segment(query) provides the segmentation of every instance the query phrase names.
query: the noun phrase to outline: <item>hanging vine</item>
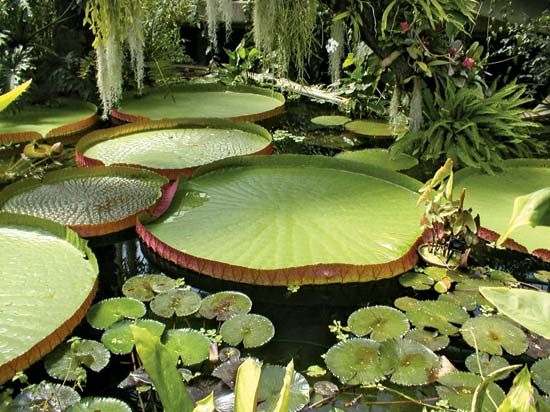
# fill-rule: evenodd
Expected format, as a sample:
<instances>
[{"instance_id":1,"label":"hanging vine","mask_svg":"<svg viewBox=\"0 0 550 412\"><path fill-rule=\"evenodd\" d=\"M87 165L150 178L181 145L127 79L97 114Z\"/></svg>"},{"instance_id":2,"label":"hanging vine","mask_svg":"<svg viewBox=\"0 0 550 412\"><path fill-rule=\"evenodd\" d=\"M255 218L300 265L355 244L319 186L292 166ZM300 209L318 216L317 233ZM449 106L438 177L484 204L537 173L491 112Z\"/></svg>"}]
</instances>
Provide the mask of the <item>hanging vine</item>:
<instances>
[{"instance_id":1,"label":"hanging vine","mask_svg":"<svg viewBox=\"0 0 550 412\"><path fill-rule=\"evenodd\" d=\"M306 71L306 67L312 53L312 47L315 33L314 29L317 15L318 0L256 0L254 10L254 35L256 46L262 51L271 55L274 62L273 66L277 74L281 76L287 76L291 65L296 68L298 78L304 79Z\"/></svg>"},{"instance_id":2,"label":"hanging vine","mask_svg":"<svg viewBox=\"0 0 550 412\"><path fill-rule=\"evenodd\" d=\"M208 32L208 38L212 49L216 51L218 46L217 31L217 26L220 21L225 22L225 28L226 40L228 40L231 34L234 15L233 10L233 0L206 0L206 16Z\"/></svg>"},{"instance_id":3,"label":"hanging vine","mask_svg":"<svg viewBox=\"0 0 550 412\"><path fill-rule=\"evenodd\" d=\"M97 72L97 84L103 109L104 117L108 114L109 110L119 102L122 94L122 74L123 54L122 47L124 42L128 42L131 58L131 63L134 70L136 82L139 90L143 85L144 60L143 53L143 29L140 3L132 0L87 0L84 23L89 25L91 30L95 37L93 44L96 52Z\"/></svg>"},{"instance_id":4,"label":"hanging vine","mask_svg":"<svg viewBox=\"0 0 550 412\"><path fill-rule=\"evenodd\" d=\"M329 54L329 70L331 77L333 83L337 82L340 78L342 61L344 56L345 29L345 25L343 19L339 19L332 22L331 31L331 37L328 42L326 48Z\"/></svg>"}]
</instances>

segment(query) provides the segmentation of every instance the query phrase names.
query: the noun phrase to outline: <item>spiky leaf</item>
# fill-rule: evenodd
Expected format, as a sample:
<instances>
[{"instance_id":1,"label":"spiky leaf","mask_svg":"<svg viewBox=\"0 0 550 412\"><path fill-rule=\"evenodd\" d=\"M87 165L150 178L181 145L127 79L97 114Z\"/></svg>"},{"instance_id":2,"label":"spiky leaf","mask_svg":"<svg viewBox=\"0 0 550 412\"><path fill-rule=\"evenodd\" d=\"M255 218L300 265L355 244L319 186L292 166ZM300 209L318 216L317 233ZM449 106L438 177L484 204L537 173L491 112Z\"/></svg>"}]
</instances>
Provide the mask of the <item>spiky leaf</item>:
<instances>
[{"instance_id":1,"label":"spiky leaf","mask_svg":"<svg viewBox=\"0 0 550 412\"><path fill-rule=\"evenodd\" d=\"M532 365L531 370L532 378L537 387L546 393L546 394L550 394L550 358L549 358L539 360Z\"/></svg>"},{"instance_id":2,"label":"spiky leaf","mask_svg":"<svg viewBox=\"0 0 550 412\"><path fill-rule=\"evenodd\" d=\"M79 403L77 403L72 405L66 412L132 412L131 408L124 402L120 400L114 398L92 397L83 398Z\"/></svg>"},{"instance_id":3,"label":"spiky leaf","mask_svg":"<svg viewBox=\"0 0 550 412\"><path fill-rule=\"evenodd\" d=\"M415 341L425 346L431 350L435 352L441 350L445 348L449 345L450 341L449 337L446 335L441 335L436 331L432 332L427 330L421 329L413 329L408 332L405 336L405 338L410 340Z\"/></svg>"},{"instance_id":4,"label":"spiky leaf","mask_svg":"<svg viewBox=\"0 0 550 412\"><path fill-rule=\"evenodd\" d=\"M460 325L466 321L469 317L468 313L461 307L450 302L436 301L418 301L417 305L411 309L407 311L407 316L412 324L419 328L428 327L438 329L441 334L451 335L456 333L460 330L456 325Z\"/></svg>"}]
</instances>

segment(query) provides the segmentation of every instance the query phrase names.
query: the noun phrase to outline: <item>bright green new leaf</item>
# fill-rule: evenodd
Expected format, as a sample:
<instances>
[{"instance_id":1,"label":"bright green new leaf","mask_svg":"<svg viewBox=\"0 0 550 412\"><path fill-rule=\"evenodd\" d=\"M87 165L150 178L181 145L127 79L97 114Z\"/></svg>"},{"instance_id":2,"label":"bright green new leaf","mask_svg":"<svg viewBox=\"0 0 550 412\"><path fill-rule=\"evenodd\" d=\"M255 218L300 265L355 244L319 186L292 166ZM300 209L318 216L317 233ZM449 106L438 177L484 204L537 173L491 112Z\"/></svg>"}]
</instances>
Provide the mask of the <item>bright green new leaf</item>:
<instances>
[{"instance_id":1,"label":"bright green new leaf","mask_svg":"<svg viewBox=\"0 0 550 412\"><path fill-rule=\"evenodd\" d=\"M239 367L237 371L237 375L235 387L235 397L234 412L252 412L256 411L257 395L261 372L261 364L252 358L247 358Z\"/></svg>"},{"instance_id":2,"label":"bright green new leaf","mask_svg":"<svg viewBox=\"0 0 550 412\"><path fill-rule=\"evenodd\" d=\"M294 373L294 364L292 359L287 366L283 382L283 386L281 389L277 403L273 412L287 412L289 409L289 403L291 384Z\"/></svg>"},{"instance_id":3,"label":"bright green new leaf","mask_svg":"<svg viewBox=\"0 0 550 412\"><path fill-rule=\"evenodd\" d=\"M550 226L550 186L524 196L517 197L514 202L514 207L511 219L507 230L501 235L497 241L497 245L502 245L515 229L522 226L529 225L532 227L539 226Z\"/></svg>"},{"instance_id":4,"label":"bright green new leaf","mask_svg":"<svg viewBox=\"0 0 550 412\"><path fill-rule=\"evenodd\" d=\"M513 289L502 287L481 287L479 290L482 295L502 313L531 331L547 339L550 339L550 296L547 292L543 292L521 289Z\"/></svg>"},{"instance_id":5,"label":"bright green new leaf","mask_svg":"<svg viewBox=\"0 0 550 412\"><path fill-rule=\"evenodd\" d=\"M153 382L162 404L165 412L192 412L194 408L193 402L187 391L180 374L176 366L177 359L172 352L161 343L159 337L154 335L144 328L132 325L130 326L135 342L137 351L144 368Z\"/></svg>"},{"instance_id":6,"label":"bright green new leaf","mask_svg":"<svg viewBox=\"0 0 550 412\"><path fill-rule=\"evenodd\" d=\"M0 95L0 112L4 110L15 100L30 86L32 80L28 80L28 81L20 85L8 92L4 94Z\"/></svg>"},{"instance_id":7,"label":"bright green new leaf","mask_svg":"<svg viewBox=\"0 0 550 412\"><path fill-rule=\"evenodd\" d=\"M526 365L514 379L513 385L508 393L507 397L497 410L497 412L536 412L535 401L533 394L533 388L531 382L531 376Z\"/></svg>"},{"instance_id":8,"label":"bright green new leaf","mask_svg":"<svg viewBox=\"0 0 550 412\"><path fill-rule=\"evenodd\" d=\"M214 396L214 392L212 391L208 396L201 400L197 402L195 407L192 412L215 412L216 408L215 409Z\"/></svg>"}]
</instances>

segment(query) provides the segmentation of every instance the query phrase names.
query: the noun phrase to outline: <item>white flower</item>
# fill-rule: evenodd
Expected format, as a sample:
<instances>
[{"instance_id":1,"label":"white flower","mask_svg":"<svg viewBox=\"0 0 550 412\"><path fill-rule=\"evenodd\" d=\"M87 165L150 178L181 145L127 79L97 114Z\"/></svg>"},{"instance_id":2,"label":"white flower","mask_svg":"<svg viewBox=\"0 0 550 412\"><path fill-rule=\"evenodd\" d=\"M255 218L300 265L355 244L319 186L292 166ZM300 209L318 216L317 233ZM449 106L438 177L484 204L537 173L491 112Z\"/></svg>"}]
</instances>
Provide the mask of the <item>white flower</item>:
<instances>
[{"instance_id":1,"label":"white flower","mask_svg":"<svg viewBox=\"0 0 550 412\"><path fill-rule=\"evenodd\" d=\"M335 53L338 50L339 44L335 39L331 38L330 38L327 43L326 45L326 49L329 54Z\"/></svg>"}]
</instances>

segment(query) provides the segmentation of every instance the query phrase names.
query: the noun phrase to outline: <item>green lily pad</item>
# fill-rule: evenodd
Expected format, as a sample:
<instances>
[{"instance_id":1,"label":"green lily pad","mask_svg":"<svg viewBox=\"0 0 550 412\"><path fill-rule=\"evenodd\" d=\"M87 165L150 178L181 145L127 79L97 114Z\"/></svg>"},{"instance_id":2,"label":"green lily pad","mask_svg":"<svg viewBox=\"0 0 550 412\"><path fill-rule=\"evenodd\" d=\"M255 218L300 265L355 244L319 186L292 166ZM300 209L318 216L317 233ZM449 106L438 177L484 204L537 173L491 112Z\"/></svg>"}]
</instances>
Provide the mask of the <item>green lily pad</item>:
<instances>
[{"instance_id":1,"label":"green lily pad","mask_svg":"<svg viewBox=\"0 0 550 412\"><path fill-rule=\"evenodd\" d=\"M0 346L0 385L8 380L17 372L23 370L42 357L63 341L66 337L83 318L95 295L97 284L98 267L95 257L85 242L76 235L73 231L55 223L32 217L8 214L0 214L0 259L1 263L0 276L0 328L2 336Z\"/></svg>"},{"instance_id":2,"label":"green lily pad","mask_svg":"<svg viewBox=\"0 0 550 412\"><path fill-rule=\"evenodd\" d=\"M267 343L273 338L275 331L273 324L269 319L263 316L254 314L238 314L223 323L220 329L220 333L224 341L230 345L235 346L242 342L245 348L253 348L261 346Z\"/></svg>"},{"instance_id":3,"label":"green lily pad","mask_svg":"<svg viewBox=\"0 0 550 412\"><path fill-rule=\"evenodd\" d=\"M504 233L511 218L515 199L550 186L550 162L546 159L516 159L503 162L503 171L490 176L478 169L467 168L455 173L455 187L459 192L463 186L467 191L465 202L465 208L471 208L482 217L482 226L498 233ZM550 227L536 227L524 226L513 232L511 238L531 251L539 248L548 249L550 244Z\"/></svg>"},{"instance_id":4,"label":"green lily pad","mask_svg":"<svg viewBox=\"0 0 550 412\"><path fill-rule=\"evenodd\" d=\"M466 321L469 317L468 313L461 307L450 302L438 301L418 301L416 306L411 309L406 311L407 316L410 322L418 328L430 327L439 330L440 333L447 335L452 335L458 332L459 328L454 325L460 325Z\"/></svg>"},{"instance_id":5,"label":"green lily pad","mask_svg":"<svg viewBox=\"0 0 550 412\"><path fill-rule=\"evenodd\" d=\"M325 362L329 370L343 383L348 385L371 384L382 380L391 369L393 361L381 356L381 344L373 340L362 338L355 338L340 342L329 349L325 356Z\"/></svg>"},{"instance_id":6,"label":"green lily pad","mask_svg":"<svg viewBox=\"0 0 550 412\"><path fill-rule=\"evenodd\" d=\"M201 303L201 297L197 292L187 289L173 289L159 294L150 302L150 309L157 315L165 318L169 318L175 315L179 317L189 316L195 313L199 310Z\"/></svg>"},{"instance_id":7,"label":"green lily pad","mask_svg":"<svg viewBox=\"0 0 550 412\"><path fill-rule=\"evenodd\" d=\"M312 123L320 126L329 127L337 127L342 126L351 121L351 119L345 116L335 115L329 115L325 116L318 116L311 119Z\"/></svg>"},{"instance_id":8,"label":"green lily pad","mask_svg":"<svg viewBox=\"0 0 550 412\"><path fill-rule=\"evenodd\" d=\"M125 121L142 121L145 117L153 120L184 117L191 118L228 118L241 121L257 121L262 120L284 112L285 99L282 95L271 90L247 86L226 86L219 84L192 84L190 85L173 85L167 94L165 88L148 91L144 96L136 97L129 95L124 96L121 106L112 112L112 117Z\"/></svg>"},{"instance_id":9,"label":"green lily pad","mask_svg":"<svg viewBox=\"0 0 550 412\"><path fill-rule=\"evenodd\" d=\"M473 373L484 376L484 377L504 367L509 366L509 362L505 358L498 356L491 356L488 354L483 352L479 353L474 352L466 358L465 363L468 370ZM506 375L501 377L497 380L505 379L508 375Z\"/></svg>"},{"instance_id":10,"label":"green lily pad","mask_svg":"<svg viewBox=\"0 0 550 412\"><path fill-rule=\"evenodd\" d=\"M285 375L285 368L280 366L271 365L267 365L262 368L258 391L258 400L260 403L258 406L258 412L273 412L279 399L280 392L282 388ZM294 372L291 380L288 404L288 412L296 412L302 410L305 405L309 402L309 393L310 387L306 379L300 373Z\"/></svg>"},{"instance_id":11,"label":"green lily pad","mask_svg":"<svg viewBox=\"0 0 550 412\"><path fill-rule=\"evenodd\" d=\"M165 346L169 349L175 352L182 361L183 365L188 366L198 364L209 358L209 354L211 342L206 336L198 331L191 329L172 329L167 332L165 342Z\"/></svg>"},{"instance_id":12,"label":"green lily pad","mask_svg":"<svg viewBox=\"0 0 550 412\"><path fill-rule=\"evenodd\" d=\"M428 276L423 273L413 272L408 272L404 274L399 277L399 282L402 286L406 287L410 287L416 290L429 290L433 286L435 282L432 278Z\"/></svg>"},{"instance_id":13,"label":"green lily pad","mask_svg":"<svg viewBox=\"0 0 550 412\"><path fill-rule=\"evenodd\" d=\"M476 298L476 294L471 293L462 291L457 291L455 292L449 292L439 295L438 301L449 302L464 308L468 311L474 311L478 305Z\"/></svg>"},{"instance_id":14,"label":"green lily pad","mask_svg":"<svg viewBox=\"0 0 550 412\"><path fill-rule=\"evenodd\" d=\"M360 309L352 313L349 317L347 323L351 330L356 336L361 337L369 335L371 339L380 342L395 338L399 338L406 334L409 329L409 323L406 316L401 312L393 308L385 306L373 306Z\"/></svg>"},{"instance_id":15,"label":"green lily pad","mask_svg":"<svg viewBox=\"0 0 550 412\"><path fill-rule=\"evenodd\" d=\"M527 338L522 330L510 322L496 316L484 317L469 318L462 326L461 333L464 340L472 347L480 351L495 355L502 355L503 349L512 355L519 355L523 353L527 350Z\"/></svg>"},{"instance_id":16,"label":"green lily pad","mask_svg":"<svg viewBox=\"0 0 550 412\"><path fill-rule=\"evenodd\" d=\"M550 358L547 358L536 361L531 367L531 372L533 381L537 386L537 387L543 391L547 394L550 394Z\"/></svg>"},{"instance_id":17,"label":"green lily pad","mask_svg":"<svg viewBox=\"0 0 550 412\"><path fill-rule=\"evenodd\" d=\"M111 168L95 167L93 168L68 168L47 173L43 179L28 178L9 185L0 193L0 211L45 218L68 226L84 237L104 235L134 226L135 221L134 217L154 207L163 195L162 188L169 180L149 171L123 167Z\"/></svg>"},{"instance_id":18,"label":"green lily pad","mask_svg":"<svg viewBox=\"0 0 550 412\"><path fill-rule=\"evenodd\" d=\"M114 398L92 397L82 398L78 403L72 405L66 412L132 412L131 408L124 402L120 400Z\"/></svg>"},{"instance_id":19,"label":"green lily pad","mask_svg":"<svg viewBox=\"0 0 550 412\"><path fill-rule=\"evenodd\" d=\"M51 412L63 411L72 405L80 401L80 396L73 388L62 385L45 382L36 385L32 385L24 389L14 400L12 406L12 412L32 412L53 411Z\"/></svg>"},{"instance_id":20,"label":"green lily pad","mask_svg":"<svg viewBox=\"0 0 550 412\"><path fill-rule=\"evenodd\" d=\"M96 130L80 140L76 147L78 161L80 165L90 166L98 164L107 165L133 165L150 169L174 179L179 171L189 173L196 167L229 157L269 152L272 138L268 131L258 125L246 123L238 123L220 119L188 120L179 119L150 122L141 122L108 129Z\"/></svg>"},{"instance_id":21,"label":"green lily pad","mask_svg":"<svg viewBox=\"0 0 550 412\"><path fill-rule=\"evenodd\" d=\"M393 156L388 149L374 148L369 148L367 149L352 151L348 151L342 152L336 155L338 158L360 162L371 165L385 168L396 171L407 170L417 165L419 160L409 155L402 153L397 154Z\"/></svg>"},{"instance_id":22,"label":"green lily pad","mask_svg":"<svg viewBox=\"0 0 550 412\"><path fill-rule=\"evenodd\" d=\"M413 309L418 307L419 302L417 299L407 296L402 296L404 297L397 298L394 302L395 307L396 307L401 310L406 311L413 310Z\"/></svg>"},{"instance_id":23,"label":"green lily pad","mask_svg":"<svg viewBox=\"0 0 550 412\"><path fill-rule=\"evenodd\" d=\"M249 313L252 307L252 302L248 296L240 292L228 291L223 291L208 296L202 300L199 314L203 317L209 319L215 319L219 321L225 321L237 314L244 314Z\"/></svg>"},{"instance_id":24,"label":"green lily pad","mask_svg":"<svg viewBox=\"0 0 550 412\"><path fill-rule=\"evenodd\" d=\"M406 339L402 339L397 341L387 343L395 347L394 370L391 376L391 381L400 385L408 386L419 385L424 385L433 380L440 365L439 357L428 348L420 343Z\"/></svg>"},{"instance_id":25,"label":"green lily pad","mask_svg":"<svg viewBox=\"0 0 550 412\"><path fill-rule=\"evenodd\" d=\"M386 139L392 139L395 134L392 129L389 123L380 121L364 120L356 120L351 122L350 122L345 125L346 130L359 135L377 138Z\"/></svg>"},{"instance_id":26,"label":"green lily pad","mask_svg":"<svg viewBox=\"0 0 550 412\"><path fill-rule=\"evenodd\" d=\"M73 135L78 135L94 127L98 121L97 112L97 107L91 104L74 100L60 100L57 107L37 106L29 106L15 112L5 111L0 114L0 142L13 141L20 140L19 136L28 136L27 140L31 140L39 138L47 138L56 139Z\"/></svg>"},{"instance_id":27,"label":"green lily pad","mask_svg":"<svg viewBox=\"0 0 550 412\"><path fill-rule=\"evenodd\" d=\"M68 342L59 346L52 352L46 356L44 363L47 373L53 378L69 381L76 381L86 377L86 370L82 367L85 366L95 372L99 372L109 363L110 357L110 353L102 343L91 340L78 339L72 342Z\"/></svg>"},{"instance_id":28,"label":"green lily pad","mask_svg":"<svg viewBox=\"0 0 550 412\"><path fill-rule=\"evenodd\" d=\"M147 330L154 335L160 337L165 329L165 325L160 322L148 319L139 319L135 321L127 320L120 320L108 328L103 334L101 338L102 343L114 354L128 354L134 349L135 341L130 326L132 325L136 325Z\"/></svg>"},{"instance_id":29,"label":"green lily pad","mask_svg":"<svg viewBox=\"0 0 550 412\"><path fill-rule=\"evenodd\" d=\"M155 294L169 291L171 289L175 288L176 284L175 280L167 276L160 274L146 274L131 277L122 285L122 292L124 296L146 302L151 301L155 296Z\"/></svg>"},{"instance_id":30,"label":"green lily pad","mask_svg":"<svg viewBox=\"0 0 550 412\"><path fill-rule=\"evenodd\" d=\"M445 386L437 386L436 389L439 396L443 399L448 401L451 407L463 410L470 410L473 397L476 387L481 383L482 379L479 375L463 372L453 372L442 377L438 381ZM505 394L499 386L494 383L489 383L486 394L482 402L481 412L495 412L505 398Z\"/></svg>"},{"instance_id":31,"label":"green lily pad","mask_svg":"<svg viewBox=\"0 0 550 412\"><path fill-rule=\"evenodd\" d=\"M143 317L146 312L146 308L143 303L135 299L123 297L115 298L106 299L95 304L91 307L86 316L88 323L93 327L97 329L106 329L118 321L125 318L132 319L137 319Z\"/></svg>"},{"instance_id":32,"label":"green lily pad","mask_svg":"<svg viewBox=\"0 0 550 412\"><path fill-rule=\"evenodd\" d=\"M419 343L425 346L431 350L435 352L441 350L445 348L449 345L450 341L449 337L446 335L441 335L436 331L433 332L422 329L413 329L408 332L405 336L405 338Z\"/></svg>"},{"instance_id":33,"label":"green lily pad","mask_svg":"<svg viewBox=\"0 0 550 412\"><path fill-rule=\"evenodd\" d=\"M415 207L419 182L396 172L321 156L281 155L233 158L199 169L189 182L182 182L169 210L157 220L138 226L139 236L160 255L178 264L215 277L246 283L270 285L294 285L368 281L397 275L413 267L417 259L415 245L421 233L419 223L421 211ZM187 204L185 195L190 191L204 193L207 200L197 207Z\"/></svg>"}]
</instances>

